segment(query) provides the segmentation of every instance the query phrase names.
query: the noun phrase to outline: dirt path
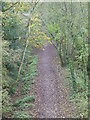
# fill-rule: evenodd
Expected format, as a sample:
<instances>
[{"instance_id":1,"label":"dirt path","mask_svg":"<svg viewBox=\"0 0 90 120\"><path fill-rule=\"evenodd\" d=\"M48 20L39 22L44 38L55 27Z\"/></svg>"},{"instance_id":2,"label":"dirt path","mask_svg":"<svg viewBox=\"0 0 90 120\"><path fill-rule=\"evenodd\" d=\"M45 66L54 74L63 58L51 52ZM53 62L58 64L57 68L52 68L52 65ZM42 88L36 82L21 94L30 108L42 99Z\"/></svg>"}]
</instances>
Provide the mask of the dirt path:
<instances>
[{"instance_id":1,"label":"dirt path","mask_svg":"<svg viewBox=\"0 0 90 120\"><path fill-rule=\"evenodd\" d=\"M73 113L73 117L75 117L75 110L74 110L72 105L69 102L69 95L68 90L66 90L62 84L62 79L63 81L62 75L60 75L57 69L57 63L56 59L57 55L56 49L51 45L48 42L48 45L46 46L44 51L40 51L39 56L38 74L38 77L36 81L36 85L35 88L36 88L35 92L36 96L35 108L36 116L34 117L41 118L71 118Z\"/></svg>"}]
</instances>

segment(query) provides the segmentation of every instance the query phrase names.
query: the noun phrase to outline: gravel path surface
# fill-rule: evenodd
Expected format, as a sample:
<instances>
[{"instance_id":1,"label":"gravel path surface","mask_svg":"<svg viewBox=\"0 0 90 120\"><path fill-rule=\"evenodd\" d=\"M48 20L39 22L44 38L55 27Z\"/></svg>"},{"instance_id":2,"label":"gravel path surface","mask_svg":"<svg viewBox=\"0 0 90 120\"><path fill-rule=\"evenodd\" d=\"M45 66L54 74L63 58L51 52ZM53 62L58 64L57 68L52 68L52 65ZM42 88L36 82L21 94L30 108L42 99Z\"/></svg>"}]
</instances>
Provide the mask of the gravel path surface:
<instances>
[{"instance_id":1,"label":"gravel path surface","mask_svg":"<svg viewBox=\"0 0 90 120\"><path fill-rule=\"evenodd\" d=\"M46 47L44 47L45 49L44 51L40 51L39 54L39 59L38 72L38 76L36 80L35 91L36 97L35 106L35 110L36 116L34 117L41 118L71 118L73 113L73 117L75 117L75 113L74 106L69 103L69 95L68 91L62 84L62 80L63 80L62 76L60 72L58 72L57 67L57 58L56 60L57 54L56 49L51 45L48 43Z\"/></svg>"}]
</instances>

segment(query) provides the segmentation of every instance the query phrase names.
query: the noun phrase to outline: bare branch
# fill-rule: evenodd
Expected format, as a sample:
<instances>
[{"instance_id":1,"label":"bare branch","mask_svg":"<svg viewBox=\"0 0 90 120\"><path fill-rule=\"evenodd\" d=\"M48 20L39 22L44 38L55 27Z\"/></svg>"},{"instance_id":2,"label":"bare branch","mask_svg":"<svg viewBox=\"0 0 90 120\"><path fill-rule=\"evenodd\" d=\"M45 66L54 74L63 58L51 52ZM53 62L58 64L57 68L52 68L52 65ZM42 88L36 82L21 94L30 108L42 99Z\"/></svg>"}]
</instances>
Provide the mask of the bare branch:
<instances>
[{"instance_id":1,"label":"bare branch","mask_svg":"<svg viewBox=\"0 0 90 120\"><path fill-rule=\"evenodd\" d=\"M7 11L16 5L18 2L15 3L8 8L4 10L2 10L2 12L6 12Z\"/></svg>"}]
</instances>

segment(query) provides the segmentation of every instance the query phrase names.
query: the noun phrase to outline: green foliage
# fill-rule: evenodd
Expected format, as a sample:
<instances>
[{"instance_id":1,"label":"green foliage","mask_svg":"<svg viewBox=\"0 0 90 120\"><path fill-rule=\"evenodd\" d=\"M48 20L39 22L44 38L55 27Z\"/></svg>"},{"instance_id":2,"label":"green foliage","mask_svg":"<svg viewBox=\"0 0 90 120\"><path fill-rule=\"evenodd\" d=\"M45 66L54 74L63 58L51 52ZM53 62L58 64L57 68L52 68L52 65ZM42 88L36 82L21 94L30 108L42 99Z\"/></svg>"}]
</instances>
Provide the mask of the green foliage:
<instances>
[{"instance_id":1,"label":"green foliage","mask_svg":"<svg viewBox=\"0 0 90 120\"><path fill-rule=\"evenodd\" d=\"M35 96L26 96L25 98L18 100L14 103L15 108L16 107L22 105L26 103L33 102L35 101Z\"/></svg>"},{"instance_id":2,"label":"green foliage","mask_svg":"<svg viewBox=\"0 0 90 120\"><path fill-rule=\"evenodd\" d=\"M25 119L26 117L27 119L31 117L30 116L28 112L22 111L18 111L20 112L15 112L13 116L11 117L14 118L19 118L17 119L21 118L19 119L23 118ZM31 116L32 118L32 115Z\"/></svg>"},{"instance_id":3,"label":"green foliage","mask_svg":"<svg viewBox=\"0 0 90 120\"><path fill-rule=\"evenodd\" d=\"M18 15L16 15L12 13L11 12L10 16L9 16L5 18L3 18L2 23L3 24L5 25L2 27L2 29L4 32L4 39L7 40L13 40L11 41L16 42L14 41L20 38L18 37L24 33L20 33L22 32L21 28L22 30L23 24L19 18L16 16Z\"/></svg>"},{"instance_id":4,"label":"green foliage","mask_svg":"<svg viewBox=\"0 0 90 120\"><path fill-rule=\"evenodd\" d=\"M71 97L71 101L76 103L77 109L78 107L77 117L85 118L88 117L88 109L87 111L88 107L88 98L84 92L80 93L81 92L77 93L77 95L75 97L74 95L72 99Z\"/></svg>"},{"instance_id":5,"label":"green foliage","mask_svg":"<svg viewBox=\"0 0 90 120\"><path fill-rule=\"evenodd\" d=\"M25 68L24 68L25 70L24 70L24 74L23 74L23 82L24 84L23 83L22 94L27 94L30 91L31 88L30 88L30 85L34 83L34 79L37 76L37 63L38 63L38 58L37 55L34 55L34 56L27 56L28 61L24 63L29 65L26 65L27 66L23 65L23 68L25 66ZM27 55L28 53L26 55ZM29 64L28 63L29 63Z\"/></svg>"},{"instance_id":6,"label":"green foliage","mask_svg":"<svg viewBox=\"0 0 90 120\"><path fill-rule=\"evenodd\" d=\"M72 85L73 91L76 91L76 80L73 67L72 60L73 59L69 59L69 64L71 75L73 82L72 81L73 87Z\"/></svg>"},{"instance_id":7,"label":"green foliage","mask_svg":"<svg viewBox=\"0 0 90 120\"><path fill-rule=\"evenodd\" d=\"M88 25L87 27L88 19L88 10L87 3L70 3L64 2L66 3L58 3L60 4L54 3L44 4L45 7L43 8L47 8L46 13L42 13L46 15L42 18L46 25L47 29L49 33L49 34L53 40L52 41L53 44L57 50L57 52L60 58L61 64L61 66L69 66L70 71L72 80L72 90L76 91L74 90L76 89L75 87L79 82L77 84L77 79L75 78L78 74L77 71L79 70L83 72L80 75L81 77L83 73L83 78L80 77L80 78L82 81L84 87L86 90L87 80L88 80L87 75L88 50L88 42L87 38L88 34ZM42 12L41 10L40 12ZM53 10L53 14L52 12ZM77 88L78 90L78 87Z\"/></svg>"},{"instance_id":8,"label":"green foliage","mask_svg":"<svg viewBox=\"0 0 90 120\"><path fill-rule=\"evenodd\" d=\"M85 92L84 88L84 84L83 86L84 82L83 79L82 81L83 77L82 71L78 70L77 74L75 75L76 81L76 92L72 95L70 97L70 101L75 103L77 107L77 117L86 118L88 117L88 86L85 88L87 88ZM65 85L68 85L66 87L73 89L72 88L72 77L70 75L70 71L68 67L67 69L67 74L65 82Z\"/></svg>"},{"instance_id":9,"label":"green foliage","mask_svg":"<svg viewBox=\"0 0 90 120\"><path fill-rule=\"evenodd\" d=\"M12 95L16 93L16 87L12 87L14 88L10 88L9 91L10 95Z\"/></svg>"},{"instance_id":10,"label":"green foliage","mask_svg":"<svg viewBox=\"0 0 90 120\"><path fill-rule=\"evenodd\" d=\"M68 88L69 86L72 94L73 91L72 97L75 96L73 99L74 99L77 104L78 102L79 109L78 116L81 117L87 117L88 110L86 106L87 106L87 88L88 84L87 83L88 79L87 72L88 54L88 42L87 38L88 34L88 12L88 7L87 3L69 3L65 2L63 3L56 3L42 4L45 6L46 4L46 7L44 7L45 13L44 12L42 13L46 15L44 16L43 14L43 22L44 20L46 25L49 33L53 40L52 39L53 44L55 47L60 58L61 64L61 66L65 66L65 68L69 69L69 75L67 75L67 80L66 80ZM82 107L84 103L84 108L82 108ZM83 101L81 103L80 99L81 100ZM41 10L40 12L42 12ZM86 95L86 99L85 97ZM75 91L77 92L74 92ZM81 98L80 97L81 95Z\"/></svg>"},{"instance_id":11,"label":"green foliage","mask_svg":"<svg viewBox=\"0 0 90 120\"><path fill-rule=\"evenodd\" d=\"M26 103L30 102L34 102L35 100L35 96L26 96L28 97L24 98L24 100Z\"/></svg>"},{"instance_id":12,"label":"green foliage","mask_svg":"<svg viewBox=\"0 0 90 120\"><path fill-rule=\"evenodd\" d=\"M4 50L3 59L3 81L2 79L3 89L5 89L7 93L8 94L4 94L3 92L3 101L4 99L3 106L3 116L9 116L7 115L11 112L13 113L12 109L14 109L14 108L10 102L11 96L16 93L17 87L19 86L15 86L11 87L15 80L17 76L17 73L19 64L18 64L20 60L18 57L19 56L20 56L22 49L17 51L12 49L12 51L10 50L8 49L8 45L9 45L7 41L4 41L3 44L3 52ZM23 85L22 92L24 94L28 94L29 91L30 93L31 88L30 90L30 85L33 84L33 80L37 74L37 66L38 58L35 54L35 56L31 56L30 50L28 49L26 53L26 57L24 61L23 68L21 72L20 78L22 78L19 80L23 81ZM16 106L21 107L19 108L23 110L22 107L25 103L25 106L27 101L27 104L30 100L31 102L35 100L34 96L29 96L31 97L27 97L25 100L21 101L23 100L18 101L17 99L16 104ZM11 51L13 55L14 52L14 58L10 55L11 53ZM17 114L19 112L18 110ZM13 61L14 59L14 63ZM32 106L31 107L32 109Z\"/></svg>"},{"instance_id":13,"label":"green foliage","mask_svg":"<svg viewBox=\"0 0 90 120\"><path fill-rule=\"evenodd\" d=\"M3 116L7 115L12 112L12 107L11 106L12 104L10 102L10 97L7 90L4 90L2 94L3 94L2 99L2 110Z\"/></svg>"},{"instance_id":14,"label":"green foliage","mask_svg":"<svg viewBox=\"0 0 90 120\"><path fill-rule=\"evenodd\" d=\"M37 56L33 56L29 61L31 61L33 62L32 63L28 65L28 70L26 67L27 70L25 74L25 77L22 79L27 80L32 79L33 81L33 79L37 74L37 67L38 57ZM32 60L33 60L34 61L32 61Z\"/></svg>"},{"instance_id":15,"label":"green foliage","mask_svg":"<svg viewBox=\"0 0 90 120\"><path fill-rule=\"evenodd\" d=\"M34 105L35 104L29 104L30 109L33 109Z\"/></svg>"}]
</instances>

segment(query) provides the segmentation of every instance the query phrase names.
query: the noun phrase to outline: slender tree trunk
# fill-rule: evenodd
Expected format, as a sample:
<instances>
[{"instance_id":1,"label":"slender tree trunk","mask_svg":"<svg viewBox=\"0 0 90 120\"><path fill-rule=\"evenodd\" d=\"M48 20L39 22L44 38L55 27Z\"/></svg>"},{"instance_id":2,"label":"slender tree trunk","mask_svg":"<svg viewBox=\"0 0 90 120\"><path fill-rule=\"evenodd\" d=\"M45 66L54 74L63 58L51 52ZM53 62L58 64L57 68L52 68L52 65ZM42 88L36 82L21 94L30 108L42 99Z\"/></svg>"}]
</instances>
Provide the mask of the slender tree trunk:
<instances>
[{"instance_id":1,"label":"slender tree trunk","mask_svg":"<svg viewBox=\"0 0 90 120\"><path fill-rule=\"evenodd\" d=\"M85 53L85 43L84 36L82 32L81 23L80 26L80 31L82 35L83 44L82 49L83 54L82 57L83 70L84 80L84 88L86 91L86 84L87 78L86 77L87 73L86 72L86 68L84 56L86 55L84 55ZM80 5L82 14L84 14L83 9L80 1ZM83 24L83 18L81 16L81 21Z\"/></svg>"},{"instance_id":2,"label":"slender tree trunk","mask_svg":"<svg viewBox=\"0 0 90 120\"><path fill-rule=\"evenodd\" d=\"M17 79L15 82L16 84L18 82L20 74L22 68L22 64L23 65L26 52L27 48L29 44L29 40L27 38L26 45L24 51L23 56L19 69Z\"/></svg>"},{"instance_id":3,"label":"slender tree trunk","mask_svg":"<svg viewBox=\"0 0 90 120\"><path fill-rule=\"evenodd\" d=\"M62 23L61 26L61 35L60 40L61 40L59 44L59 52L58 50L60 59L61 62L61 66L63 67L63 62L62 53L63 41L62 28Z\"/></svg>"},{"instance_id":4,"label":"slender tree trunk","mask_svg":"<svg viewBox=\"0 0 90 120\"><path fill-rule=\"evenodd\" d=\"M63 66L63 61L61 48L61 42L59 45L58 53L60 60L62 68Z\"/></svg>"},{"instance_id":5,"label":"slender tree trunk","mask_svg":"<svg viewBox=\"0 0 90 120\"><path fill-rule=\"evenodd\" d=\"M71 74L72 80L72 95L75 90L76 92L76 81L74 71L73 63L72 58L69 58L69 66Z\"/></svg>"},{"instance_id":6,"label":"slender tree trunk","mask_svg":"<svg viewBox=\"0 0 90 120\"><path fill-rule=\"evenodd\" d=\"M87 72L89 80L90 82L90 55L89 53L88 57L87 70ZM90 85L90 84L89 83L89 85Z\"/></svg>"},{"instance_id":7,"label":"slender tree trunk","mask_svg":"<svg viewBox=\"0 0 90 120\"><path fill-rule=\"evenodd\" d=\"M32 24L31 19L32 19L32 12L33 12L38 2L37 3L35 1L34 6L33 6L32 11L31 10L29 10L29 20L28 21L27 27L28 27L28 33L27 33L27 41L26 41L26 45L24 50L23 57L19 68L18 75L17 75L17 78L13 85L15 85L18 81L20 76L20 73L22 68L22 66L24 62L24 58L25 58L26 51L29 44L29 40L28 39L30 37L30 32L31 32L31 24ZM30 12L31 11L31 12Z\"/></svg>"},{"instance_id":8,"label":"slender tree trunk","mask_svg":"<svg viewBox=\"0 0 90 120\"><path fill-rule=\"evenodd\" d=\"M72 30L73 25L72 18L72 0L71 2L71 19L70 32L70 51L69 64L71 74L72 80L72 92L73 94L76 90L76 80L74 70L73 64L72 53L72 43L73 39Z\"/></svg>"},{"instance_id":9,"label":"slender tree trunk","mask_svg":"<svg viewBox=\"0 0 90 120\"><path fill-rule=\"evenodd\" d=\"M88 29L89 27L88 32L88 59L87 68L87 72L89 80L89 83L88 83L90 86L90 49L89 51L90 45L90 1L88 4ZM90 93L90 92L89 91L89 93Z\"/></svg>"}]
</instances>

